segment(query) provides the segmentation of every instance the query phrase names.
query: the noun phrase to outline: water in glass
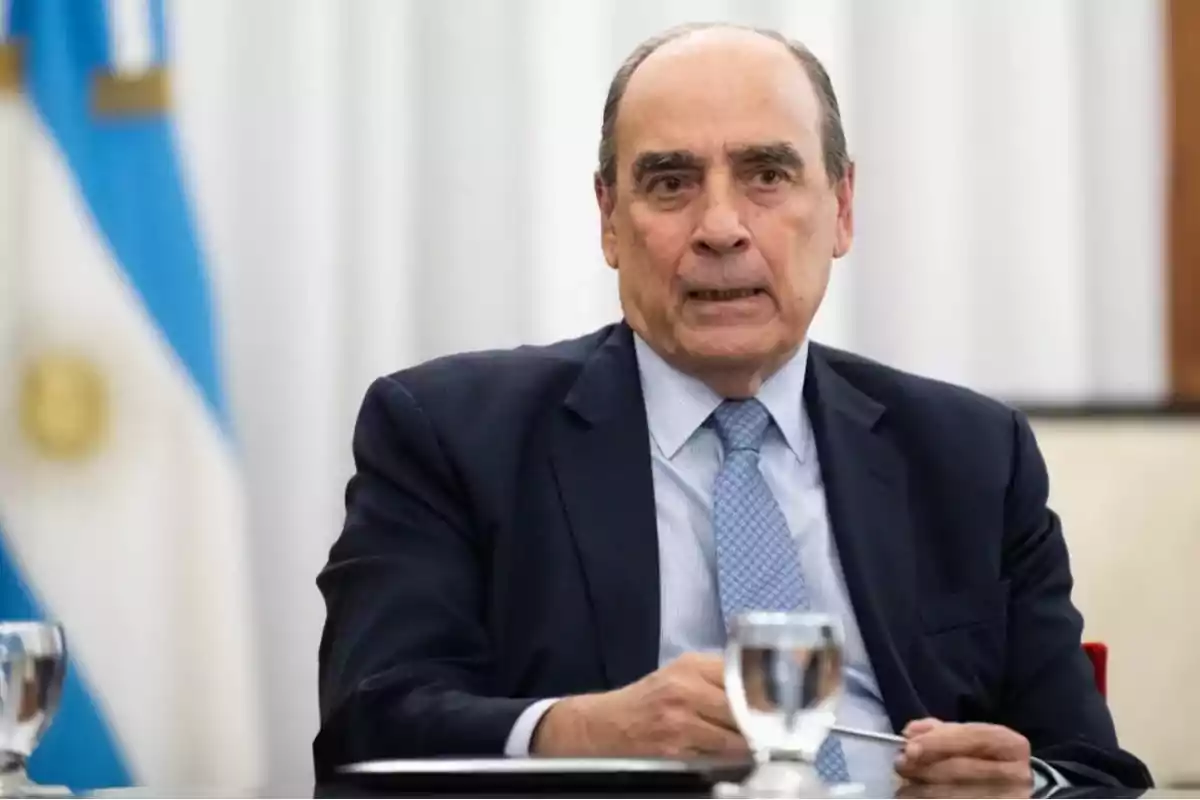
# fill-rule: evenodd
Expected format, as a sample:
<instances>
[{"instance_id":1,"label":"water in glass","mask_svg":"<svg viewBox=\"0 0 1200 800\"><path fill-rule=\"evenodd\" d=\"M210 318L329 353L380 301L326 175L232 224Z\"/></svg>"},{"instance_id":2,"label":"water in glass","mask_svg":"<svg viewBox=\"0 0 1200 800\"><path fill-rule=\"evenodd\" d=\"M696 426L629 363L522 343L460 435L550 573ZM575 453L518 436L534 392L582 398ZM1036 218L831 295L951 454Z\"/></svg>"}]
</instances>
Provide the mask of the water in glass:
<instances>
[{"instance_id":1,"label":"water in glass","mask_svg":"<svg viewBox=\"0 0 1200 800\"><path fill-rule=\"evenodd\" d=\"M734 718L760 764L744 788L760 795L823 790L814 770L817 754L835 722L836 707L843 689L843 652L841 628L833 617L821 613L750 612L732 620L725 657L726 690Z\"/></svg>"},{"instance_id":2,"label":"water in glass","mask_svg":"<svg viewBox=\"0 0 1200 800\"><path fill-rule=\"evenodd\" d=\"M0 794L7 796L20 795L33 788L25 774L26 763L48 727L58 707L61 696L66 666L66 644L61 625L48 622L0 622Z\"/></svg>"}]
</instances>

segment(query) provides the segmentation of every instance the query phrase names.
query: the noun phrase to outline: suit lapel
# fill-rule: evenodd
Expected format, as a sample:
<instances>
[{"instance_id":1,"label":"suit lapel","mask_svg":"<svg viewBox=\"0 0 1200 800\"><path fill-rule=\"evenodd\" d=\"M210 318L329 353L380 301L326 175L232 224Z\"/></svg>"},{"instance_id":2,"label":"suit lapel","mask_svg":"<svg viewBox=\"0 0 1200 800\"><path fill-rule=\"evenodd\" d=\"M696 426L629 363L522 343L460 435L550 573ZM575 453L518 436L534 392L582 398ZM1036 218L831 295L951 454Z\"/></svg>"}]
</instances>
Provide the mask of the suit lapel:
<instances>
[{"instance_id":1,"label":"suit lapel","mask_svg":"<svg viewBox=\"0 0 1200 800\"><path fill-rule=\"evenodd\" d=\"M917 627L915 596L914 546L906 490L906 472L903 460L883 431L885 407L850 384L829 364L824 347L812 346L805 388L805 402L813 425L832 529L855 615L892 724L898 731L907 721L922 714L921 704L909 677L910 658Z\"/></svg>"},{"instance_id":2,"label":"suit lapel","mask_svg":"<svg viewBox=\"0 0 1200 800\"><path fill-rule=\"evenodd\" d=\"M552 454L553 467L592 601L607 681L615 689L638 679L657 668L660 628L658 548L648 429L631 331L624 323L615 327L606 340L589 359L569 393L556 428Z\"/></svg>"},{"instance_id":3,"label":"suit lapel","mask_svg":"<svg viewBox=\"0 0 1200 800\"><path fill-rule=\"evenodd\" d=\"M660 588L656 520L647 423L630 328L621 323L588 360L567 397L556 425L552 454L554 471L591 599L607 682L614 688L631 683L657 668L660 631ZM917 627L914 555L904 462L882 427L885 408L849 383L830 365L823 347L812 345L805 389L805 401L818 449L833 534L853 608L893 726L897 729L925 712L908 675Z\"/></svg>"}]
</instances>

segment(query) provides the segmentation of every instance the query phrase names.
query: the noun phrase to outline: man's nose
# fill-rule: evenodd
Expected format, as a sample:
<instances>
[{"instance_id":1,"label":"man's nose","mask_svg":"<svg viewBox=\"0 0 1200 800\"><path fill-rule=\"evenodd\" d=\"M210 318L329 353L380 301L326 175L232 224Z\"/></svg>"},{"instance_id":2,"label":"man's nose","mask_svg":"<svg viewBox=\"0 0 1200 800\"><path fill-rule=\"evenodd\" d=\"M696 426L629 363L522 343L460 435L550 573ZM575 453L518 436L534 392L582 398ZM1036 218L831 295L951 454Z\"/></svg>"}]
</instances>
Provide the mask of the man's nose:
<instances>
[{"instance_id":1,"label":"man's nose","mask_svg":"<svg viewBox=\"0 0 1200 800\"><path fill-rule=\"evenodd\" d=\"M749 236L743 224L735 204L725 191L710 194L709 201L693 237L692 246L694 251L703 256L724 256L744 252L749 246Z\"/></svg>"}]
</instances>

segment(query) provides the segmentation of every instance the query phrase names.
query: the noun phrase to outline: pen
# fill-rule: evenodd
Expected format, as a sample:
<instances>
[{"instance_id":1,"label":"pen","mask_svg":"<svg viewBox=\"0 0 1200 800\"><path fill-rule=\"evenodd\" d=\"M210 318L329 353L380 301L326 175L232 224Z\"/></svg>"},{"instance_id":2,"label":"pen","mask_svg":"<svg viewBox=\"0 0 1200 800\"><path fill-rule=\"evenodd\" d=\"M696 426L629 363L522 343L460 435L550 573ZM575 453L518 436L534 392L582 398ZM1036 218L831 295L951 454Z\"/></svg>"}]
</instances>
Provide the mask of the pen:
<instances>
[{"instance_id":1,"label":"pen","mask_svg":"<svg viewBox=\"0 0 1200 800\"><path fill-rule=\"evenodd\" d=\"M903 747L907 741L904 737L899 735L865 730L837 725L833 725L831 732L837 735L867 740L882 743L896 745Z\"/></svg>"}]
</instances>

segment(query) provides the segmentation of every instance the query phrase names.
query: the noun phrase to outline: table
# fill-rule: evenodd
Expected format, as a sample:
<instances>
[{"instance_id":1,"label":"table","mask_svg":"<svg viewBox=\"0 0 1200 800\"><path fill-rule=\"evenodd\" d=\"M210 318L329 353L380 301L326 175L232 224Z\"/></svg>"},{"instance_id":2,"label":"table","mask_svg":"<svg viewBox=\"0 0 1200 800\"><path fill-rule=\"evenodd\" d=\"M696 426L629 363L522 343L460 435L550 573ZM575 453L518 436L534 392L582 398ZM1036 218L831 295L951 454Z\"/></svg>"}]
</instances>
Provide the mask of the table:
<instances>
[{"instance_id":1,"label":"table","mask_svg":"<svg viewBox=\"0 0 1200 800\"><path fill-rule=\"evenodd\" d=\"M316 785L300 784L269 785L249 790L208 792L202 788L182 790L177 787L169 790L157 790L146 787L131 787L99 791L87 796L107 798L156 798L178 796L198 798L305 797L328 798L359 797L371 798L416 796L431 797L439 796L423 793L406 794L363 785L350 781L326 781ZM1028 793L995 787L939 786L906 787L891 796L898 798L986 798L1029 797ZM1200 797L1200 787L1167 787L1147 790L1072 789L1057 793L1052 797L1071 798L1145 798L1149 800L1165 800ZM471 797L514 798L558 797L597 798L629 797L650 798L681 797L710 797L708 793L655 793L638 792L622 795L606 791L538 794L525 793L506 793L498 786L491 791L485 789L475 793L456 792L440 796L463 798Z\"/></svg>"},{"instance_id":2,"label":"table","mask_svg":"<svg viewBox=\"0 0 1200 800\"><path fill-rule=\"evenodd\" d=\"M1030 797L1029 793L984 787L944 786L912 787L893 796L899 798L983 798ZM1064 790L1049 796L1057 798L1144 798L1151 800L1177 798L1195 798L1200 796L1200 791L1183 789L1156 789L1149 790L1083 789ZM407 795L397 792L387 792L376 789L365 789L352 783L337 784L327 783L318 786L312 796L326 798L359 797L437 797L433 795L417 793ZM484 792L477 794L453 793L444 796L451 797L531 798L539 796L526 793L505 793L499 789L494 792ZM615 796L603 790L592 793L583 792L569 795L547 793L546 797L610 798ZM663 797L709 797L709 794L659 794L636 793L625 796L642 798ZM266 796L297 796L292 793L285 793Z\"/></svg>"},{"instance_id":3,"label":"table","mask_svg":"<svg viewBox=\"0 0 1200 800\"><path fill-rule=\"evenodd\" d=\"M357 766L352 773L327 776L313 791L319 797L369 796L374 797L416 796L431 797L706 797L723 796L713 788L724 782L740 783L752 769L749 762L678 761L643 759L562 759L514 761L509 759L440 759L423 761L380 761ZM897 778L891 786L866 786L862 791L841 797L939 798L946 797L988 798L1071 797L1196 797L1194 790L1164 788L1149 790L1074 788L1033 794L1031 786L923 786L907 784Z\"/></svg>"}]
</instances>

